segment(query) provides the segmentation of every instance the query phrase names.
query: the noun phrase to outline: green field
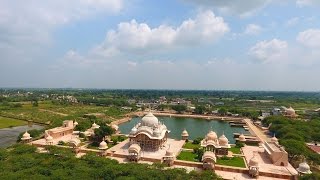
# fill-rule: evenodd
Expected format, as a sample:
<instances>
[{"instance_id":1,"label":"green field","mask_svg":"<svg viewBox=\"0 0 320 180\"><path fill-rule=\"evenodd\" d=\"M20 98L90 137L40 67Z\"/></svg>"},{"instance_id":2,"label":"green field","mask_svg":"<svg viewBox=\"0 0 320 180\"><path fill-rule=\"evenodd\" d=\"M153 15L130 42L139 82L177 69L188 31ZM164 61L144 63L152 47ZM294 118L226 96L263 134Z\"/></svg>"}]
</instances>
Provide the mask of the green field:
<instances>
[{"instance_id":1,"label":"green field","mask_svg":"<svg viewBox=\"0 0 320 180\"><path fill-rule=\"evenodd\" d=\"M98 113L102 115L99 119L107 121L112 121L116 119L121 118L128 112L119 110L121 109L111 107L107 107L91 105L74 104L70 105L64 105L54 104L49 101L41 101L37 107L33 107L30 103L26 103L20 102L22 105L22 107L16 107L0 106L0 115L16 119L26 120L30 120L41 123L53 124L55 126L61 124L63 120L67 120L71 119L76 120L83 119L85 114L94 113Z\"/></svg>"},{"instance_id":2,"label":"green field","mask_svg":"<svg viewBox=\"0 0 320 180\"><path fill-rule=\"evenodd\" d=\"M234 157L230 158L225 157L221 158L218 158L216 164L228 166L231 166L245 168L246 166L244 160L244 158L240 157Z\"/></svg>"},{"instance_id":3,"label":"green field","mask_svg":"<svg viewBox=\"0 0 320 180\"><path fill-rule=\"evenodd\" d=\"M228 150L234 153L235 154L241 154L240 148L236 147L232 147Z\"/></svg>"},{"instance_id":4,"label":"green field","mask_svg":"<svg viewBox=\"0 0 320 180\"><path fill-rule=\"evenodd\" d=\"M26 125L27 123L27 122L15 119L10 118L0 117L0 129L5 128L11 127L18 126Z\"/></svg>"},{"instance_id":5,"label":"green field","mask_svg":"<svg viewBox=\"0 0 320 180\"><path fill-rule=\"evenodd\" d=\"M183 146L183 148L188 149L200 148L200 145L198 144L192 144L192 142L186 142Z\"/></svg>"},{"instance_id":6,"label":"green field","mask_svg":"<svg viewBox=\"0 0 320 180\"><path fill-rule=\"evenodd\" d=\"M192 152L185 151L181 151L179 155L177 157L178 160L190 161L197 162L196 157L198 156Z\"/></svg>"}]
</instances>

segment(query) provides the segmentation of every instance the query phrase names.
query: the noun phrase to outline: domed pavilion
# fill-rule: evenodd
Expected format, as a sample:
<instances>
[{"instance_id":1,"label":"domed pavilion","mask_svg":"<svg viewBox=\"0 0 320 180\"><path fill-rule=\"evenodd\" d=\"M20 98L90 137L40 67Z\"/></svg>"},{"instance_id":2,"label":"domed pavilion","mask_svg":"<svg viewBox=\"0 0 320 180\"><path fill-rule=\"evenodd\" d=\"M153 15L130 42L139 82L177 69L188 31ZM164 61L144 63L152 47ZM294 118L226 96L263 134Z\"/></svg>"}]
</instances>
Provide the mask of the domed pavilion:
<instances>
[{"instance_id":1,"label":"domed pavilion","mask_svg":"<svg viewBox=\"0 0 320 180\"><path fill-rule=\"evenodd\" d=\"M218 137L215 131L210 130L208 134L206 136L201 142L201 146L203 147L205 151L210 151L218 155L228 155L228 149L231 147L227 138L223 133L218 139Z\"/></svg>"},{"instance_id":2,"label":"domed pavilion","mask_svg":"<svg viewBox=\"0 0 320 180\"><path fill-rule=\"evenodd\" d=\"M142 150L149 151L156 151L163 147L166 141L167 141L168 135L169 132L167 128L163 123L159 122L158 118L154 116L150 111L149 113L144 116L139 123L132 128L129 137L130 144L138 144L141 148Z\"/></svg>"}]
</instances>

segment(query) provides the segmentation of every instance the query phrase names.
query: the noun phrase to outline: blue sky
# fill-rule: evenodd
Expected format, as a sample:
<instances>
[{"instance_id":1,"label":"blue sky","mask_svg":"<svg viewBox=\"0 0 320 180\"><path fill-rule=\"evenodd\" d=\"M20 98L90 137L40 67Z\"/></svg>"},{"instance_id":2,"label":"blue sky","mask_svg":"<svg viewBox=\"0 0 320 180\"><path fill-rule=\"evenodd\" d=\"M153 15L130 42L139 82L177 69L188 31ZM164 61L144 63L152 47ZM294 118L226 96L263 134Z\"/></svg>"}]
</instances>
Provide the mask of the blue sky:
<instances>
[{"instance_id":1,"label":"blue sky","mask_svg":"<svg viewBox=\"0 0 320 180\"><path fill-rule=\"evenodd\" d=\"M187 89L268 90L319 91L320 62L320 0L286 0L282 1L268 0L165 0L161 1L149 0L71 0L67 1L57 0L40 1L34 0L23 2L15 0L2 0L0 6L0 87L35 87L56 88L63 87L86 88L123 88L146 89Z\"/></svg>"}]
</instances>

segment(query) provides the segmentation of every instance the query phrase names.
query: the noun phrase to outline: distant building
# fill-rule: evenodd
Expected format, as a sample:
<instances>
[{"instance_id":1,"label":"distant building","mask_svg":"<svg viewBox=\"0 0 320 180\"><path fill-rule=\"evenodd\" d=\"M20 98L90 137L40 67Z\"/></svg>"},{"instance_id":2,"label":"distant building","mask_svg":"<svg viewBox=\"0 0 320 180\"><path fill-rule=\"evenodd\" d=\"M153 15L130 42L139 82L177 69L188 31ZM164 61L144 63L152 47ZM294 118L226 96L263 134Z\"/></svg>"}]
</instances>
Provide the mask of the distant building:
<instances>
[{"instance_id":1,"label":"distant building","mask_svg":"<svg viewBox=\"0 0 320 180\"><path fill-rule=\"evenodd\" d=\"M65 120L67 121L63 121L63 125L60 127L58 127L51 129L46 130L46 135L45 139L48 136L50 136L55 139L55 138L59 138L66 135L74 133L73 132L73 130L75 126L72 120Z\"/></svg>"},{"instance_id":2,"label":"distant building","mask_svg":"<svg viewBox=\"0 0 320 180\"><path fill-rule=\"evenodd\" d=\"M281 109L279 108L273 108L271 112L272 112L272 115L278 116L276 115L281 115Z\"/></svg>"}]
</instances>

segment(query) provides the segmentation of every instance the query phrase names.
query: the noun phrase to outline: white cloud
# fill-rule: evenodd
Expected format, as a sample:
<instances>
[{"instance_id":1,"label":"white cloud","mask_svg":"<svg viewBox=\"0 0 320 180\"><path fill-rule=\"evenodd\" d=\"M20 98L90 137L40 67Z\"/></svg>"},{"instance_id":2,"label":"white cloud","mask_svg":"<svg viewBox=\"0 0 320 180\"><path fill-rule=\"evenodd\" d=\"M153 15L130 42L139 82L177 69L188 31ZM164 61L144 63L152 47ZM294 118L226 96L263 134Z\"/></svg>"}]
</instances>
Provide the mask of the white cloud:
<instances>
[{"instance_id":1,"label":"white cloud","mask_svg":"<svg viewBox=\"0 0 320 180\"><path fill-rule=\"evenodd\" d=\"M112 30L108 32L105 41L97 48L101 52L109 51L109 49L113 49L113 51L130 52L142 52L154 50L160 50L178 47L193 46L199 44L213 42L220 38L229 31L229 27L224 21L222 17L216 17L212 11L205 11L198 14L195 19L189 19L182 22L180 26L176 27L165 25L161 25L154 28L145 23L139 23L132 19L130 22L123 22L119 24L117 30Z\"/></svg>"},{"instance_id":2,"label":"white cloud","mask_svg":"<svg viewBox=\"0 0 320 180\"><path fill-rule=\"evenodd\" d=\"M252 47L250 48L249 53L252 57L256 59L266 63L273 62L277 61L278 62L282 60L286 60L287 54L288 45L286 41L284 41L276 39L273 39L269 41L262 41L257 43Z\"/></svg>"},{"instance_id":3,"label":"white cloud","mask_svg":"<svg viewBox=\"0 0 320 180\"><path fill-rule=\"evenodd\" d=\"M62 25L94 16L100 13L107 14L119 12L123 6L122 0L45 0L47 1L35 0L22 1L14 0L1 0L0 3L0 52L2 61L22 60L27 58L32 59L37 55L43 51L44 47L51 45L53 30ZM21 51L20 53L16 53L16 51Z\"/></svg>"},{"instance_id":4,"label":"white cloud","mask_svg":"<svg viewBox=\"0 0 320 180\"><path fill-rule=\"evenodd\" d=\"M309 6L316 5L320 5L320 1L318 0L297 0L296 3L297 6L300 7Z\"/></svg>"},{"instance_id":5,"label":"white cloud","mask_svg":"<svg viewBox=\"0 0 320 180\"><path fill-rule=\"evenodd\" d=\"M299 17L294 17L290 19L285 23L286 28L287 27L291 27L297 25L300 19Z\"/></svg>"},{"instance_id":6,"label":"white cloud","mask_svg":"<svg viewBox=\"0 0 320 180\"><path fill-rule=\"evenodd\" d=\"M211 8L216 9L223 13L230 14L236 14L242 16L249 16L256 12L258 10L262 8L272 0L245 0L247 1L239 0L185 0L185 1L194 3L206 8L210 7Z\"/></svg>"},{"instance_id":7,"label":"white cloud","mask_svg":"<svg viewBox=\"0 0 320 180\"><path fill-rule=\"evenodd\" d=\"M296 39L297 39L297 41L304 45L308 47L315 48L320 47L320 29L309 29L305 31L299 33Z\"/></svg>"},{"instance_id":8,"label":"white cloud","mask_svg":"<svg viewBox=\"0 0 320 180\"><path fill-rule=\"evenodd\" d=\"M244 30L244 34L252 35L256 35L260 34L263 29L261 26L254 24L248 24L246 27L245 32Z\"/></svg>"}]
</instances>

